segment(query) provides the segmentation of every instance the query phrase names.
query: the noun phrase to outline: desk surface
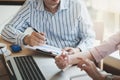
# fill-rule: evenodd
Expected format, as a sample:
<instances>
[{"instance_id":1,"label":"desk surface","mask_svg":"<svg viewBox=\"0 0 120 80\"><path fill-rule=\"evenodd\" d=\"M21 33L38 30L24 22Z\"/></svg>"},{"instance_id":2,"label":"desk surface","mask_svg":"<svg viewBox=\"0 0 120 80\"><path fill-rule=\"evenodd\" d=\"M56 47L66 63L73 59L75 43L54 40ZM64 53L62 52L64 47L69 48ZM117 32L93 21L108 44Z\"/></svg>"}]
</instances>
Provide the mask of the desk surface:
<instances>
[{"instance_id":1,"label":"desk surface","mask_svg":"<svg viewBox=\"0 0 120 80\"><path fill-rule=\"evenodd\" d=\"M26 0L0 0L0 5L22 5L25 1Z\"/></svg>"},{"instance_id":2,"label":"desk surface","mask_svg":"<svg viewBox=\"0 0 120 80\"><path fill-rule=\"evenodd\" d=\"M81 78L86 77L84 78L88 77L88 78L84 80L90 80L92 79L89 77L87 75L84 71L80 71L80 69L75 66L71 67L65 71L63 72L59 69L58 68L55 63L55 62L54 58L44 55L39 54L41 53L38 54L39 53L32 50L28 50L27 48L23 48L21 52L17 53L12 53L11 56L21 56L25 55L23 56L32 55L37 54L37 56L35 55L35 61L36 59L38 64L39 63L38 65L42 72L44 72L44 74L43 74L47 79L45 80L77 80L75 79L70 79L70 77L78 76L82 76L83 77ZM3 43L7 44L9 50L9 46L12 44L2 39L1 38L0 36L0 42ZM82 80L83 80L83 79L80 79Z\"/></svg>"},{"instance_id":3,"label":"desk surface","mask_svg":"<svg viewBox=\"0 0 120 80\"><path fill-rule=\"evenodd\" d=\"M4 58L4 56L2 55L0 55L0 80L11 80L9 78L9 74L7 69L5 65Z\"/></svg>"},{"instance_id":4,"label":"desk surface","mask_svg":"<svg viewBox=\"0 0 120 80\"><path fill-rule=\"evenodd\" d=\"M22 49L23 50L18 53L13 53L10 55L15 56L19 56L26 55L24 56L29 55L34 55L35 53L38 54L38 52L32 50L28 50L28 49L23 47ZM11 43L2 39L0 35L0 43L8 44L7 45L7 47L10 51L10 47Z\"/></svg>"},{"instance_id":5,"label":"desk surface","mask_svg":"<svg viewBox=\"0 0 120 80\"><path fill-rule=\"evenodd\" d=\"M106 70L106 71L111 73L115 75L120 75L120 59L115 58L110 56L109 56L105 58L104 61L104 70Z\"/></svg>"}]
</instances>

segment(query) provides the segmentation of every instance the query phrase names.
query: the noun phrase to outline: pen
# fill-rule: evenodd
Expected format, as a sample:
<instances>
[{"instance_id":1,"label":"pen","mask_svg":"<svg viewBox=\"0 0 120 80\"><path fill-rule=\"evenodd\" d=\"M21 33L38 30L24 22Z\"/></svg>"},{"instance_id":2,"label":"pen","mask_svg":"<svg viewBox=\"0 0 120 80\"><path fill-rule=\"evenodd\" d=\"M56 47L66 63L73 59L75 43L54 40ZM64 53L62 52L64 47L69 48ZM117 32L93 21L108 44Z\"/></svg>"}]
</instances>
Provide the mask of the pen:
<instances>
[{"instance_id":1,"label":"pen","mask_svg":"<svg viewBox=\"0 0 120 80\"><path fill-rule=\"evenodd\" d=\"M34 28L32 29L36 32L39 32Z\"/></svg>"},{"instance_id":2,"label":"pen","mask_svg":"<svg viewBox=\"0 0 120 80\"><path fill-rule=\"evenodd\" d=\"M32 29L36 32L39 32L34 28ZM41 33L40 33L40 34L44 35ZM47 39L44 40L47 41Z\"/></svg>"}]
</instances>

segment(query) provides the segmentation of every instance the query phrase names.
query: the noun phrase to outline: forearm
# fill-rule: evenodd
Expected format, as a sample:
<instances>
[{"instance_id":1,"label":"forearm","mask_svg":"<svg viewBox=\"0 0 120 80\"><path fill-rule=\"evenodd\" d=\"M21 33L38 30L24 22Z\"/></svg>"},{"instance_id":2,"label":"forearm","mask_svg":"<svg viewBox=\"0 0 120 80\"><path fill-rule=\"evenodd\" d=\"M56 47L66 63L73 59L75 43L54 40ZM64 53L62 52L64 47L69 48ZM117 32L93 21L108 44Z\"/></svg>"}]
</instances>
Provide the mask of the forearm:
<instances>
[{"instance_id":1,"label":"forearm","mask_svg":"<svg viewBox=\"0 0 120 80\"><path fill-rule=\"evenodd\" d=\"M30 15L31 9L28 7L31 5L30 0L26 0L26 1L19 11L17 13L13 19L11 19L11 21L6 25L2 31L2 34L1 32L2 38L4 38L6 40L15 44L23 45L23 40L26 35L25 36L24 32L27 28L28 26L29 28L29 24L28 24L30 21Z\"/></svg>"},{"instance_id":2,"label":"forearm","mask_svg":"<svg viewBox=\"0 0 120 80\"><path fill-rule=\"evenodd\" d=\"M76 64L80 61L76 58L80 58L82 56L81 53L74 53L76 54L68 55L68 61L70 65Z\"/></svg>"},{"instance_id":3,"label":"forearm","mask_svg":"<svg viewBox=\"0 0 120 80\"><path fill-rule=\"evenodd\" d=\"M95 47L90 50L91 54L92 54L96 61L97 62L98 62L105 57L112 53L118 49L118 46L120 42L120 38L119 35L120 37L120 32L118 33L117 33L113 35L108 39L100 44L100 45Z\"/></svg>"},{"instance_id":4,"label":"forearm","mask_svg":"<svg viewBox=\"0 0 120 80\"><path fill-rule=\"evenodd\" d=\"M2 38L6 40L15 44L17 44L22 45L23 43L23 39L25 36L25 34L24 34L18 30L14 29L16 28L11 27L11 25L9 25L5 26L6 27L2 30L1 34Z\"/></svg>"},{"instance_id":5,"label":"forearm","mask_svg":"<svg viewBox=\"0 0 120 80\"><path fill-rule=\"evenodd\" d=\"M69 64L77 64L79 62L78 58L85 58L89 59L93 61L95 61L95 60L91 53L89 52L84 52L86 53L78 52L80 53L76 53L72 55L67 56L69 57Z\"/></svg>"}]
</instances>

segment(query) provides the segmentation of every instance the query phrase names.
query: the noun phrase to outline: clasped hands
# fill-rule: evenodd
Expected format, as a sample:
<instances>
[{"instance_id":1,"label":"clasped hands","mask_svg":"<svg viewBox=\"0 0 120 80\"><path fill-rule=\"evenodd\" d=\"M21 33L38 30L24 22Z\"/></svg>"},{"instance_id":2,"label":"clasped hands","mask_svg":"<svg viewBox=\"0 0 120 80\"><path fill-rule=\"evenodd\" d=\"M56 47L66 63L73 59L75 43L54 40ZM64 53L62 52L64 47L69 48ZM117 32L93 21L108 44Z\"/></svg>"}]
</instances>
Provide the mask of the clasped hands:
<instances>
[{"instance_id":1,"label":"clasped hands","mask_svg":"<svg viewBox=\"0 0 120 80\"><path fill-rule=\"evenodd\" d=\"M71 57L75 54L80 53L80 49L78 48L66 47L65 49L64 47L62 54L55 57L55 62L57 66L61 69L63 69L69 65L74 64L74 62L73 64L71 60L73 60L69 57Z\"/></svg>"},{"instance_id":2,"label":"clasped hands","mask_svg":"<svg viewBox=\"0 0 120 80\"><path fill-rule=\"evenodd\" d=\"M77 65L80 69L85 71L92 79L93 77L93 80L104 80L104 75L101 74L97 69L95 63L94 65L94 61L93 63L92 61L88 59L84 56L81 54L85 54L81 52L80 52L73 54L71 54L67 53L67 55L65 51L62 51L64 52L60 55L55 57L55 62L58 67L58 68L63 69L67 67L69 65L77 64Z\"/></svg>"}]
</instances>

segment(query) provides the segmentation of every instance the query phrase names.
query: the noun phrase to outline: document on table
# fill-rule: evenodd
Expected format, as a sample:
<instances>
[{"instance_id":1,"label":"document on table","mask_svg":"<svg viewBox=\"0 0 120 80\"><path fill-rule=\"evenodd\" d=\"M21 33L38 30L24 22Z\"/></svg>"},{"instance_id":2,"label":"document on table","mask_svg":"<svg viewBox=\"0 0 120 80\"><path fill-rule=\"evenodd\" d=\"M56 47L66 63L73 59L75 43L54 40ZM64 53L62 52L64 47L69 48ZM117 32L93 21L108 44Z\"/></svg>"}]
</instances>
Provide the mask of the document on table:
<instances>
[{"instance_id":1,"label":"document on table","mask_svg":"<svg viewBox=\"0 0 120 80\"><path fill-rule=\"evenodd\" d=\"M62 53L62 49L52 46L48 45L43 45L41 46L36 46L30 47L32 46L25 46L28 48L42 52L46 54L50 54L54 56L59 55Z\"/></svg>"}]
</instances>

